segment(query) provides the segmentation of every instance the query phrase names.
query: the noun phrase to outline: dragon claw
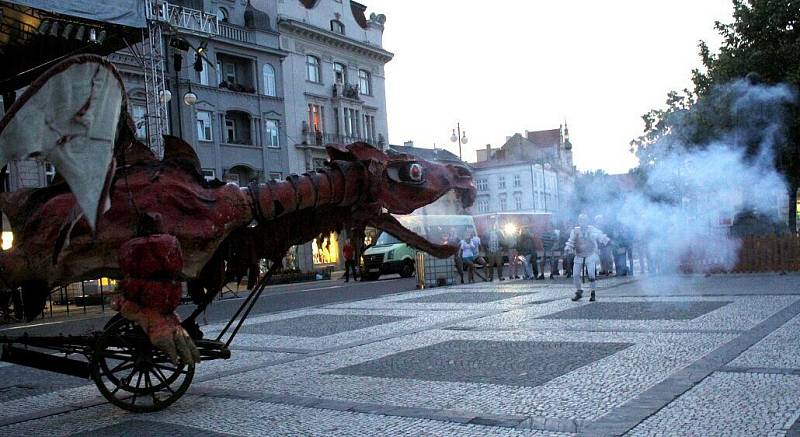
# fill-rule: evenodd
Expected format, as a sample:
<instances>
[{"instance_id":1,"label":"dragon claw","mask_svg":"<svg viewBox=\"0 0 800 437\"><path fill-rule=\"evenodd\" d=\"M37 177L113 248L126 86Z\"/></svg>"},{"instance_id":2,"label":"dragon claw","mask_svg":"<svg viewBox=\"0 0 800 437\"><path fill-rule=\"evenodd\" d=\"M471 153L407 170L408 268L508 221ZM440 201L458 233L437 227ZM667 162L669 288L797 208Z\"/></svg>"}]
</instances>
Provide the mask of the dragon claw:
<instances>
[{"instance_id":1,"label":"dragon claw","mask_svg":"<svg viewBox=\"0 0 800 437\"><path fill-rule=\"evenodd\" d=\"M195 364L200 362L200 354L188 333L182 326L178 317L174 312L165 314L150 308L143 307L121 297L116 305L123 317L136 323L144 330L153 345L166 354L173 363Z\"/></svg>"}]
</instances>

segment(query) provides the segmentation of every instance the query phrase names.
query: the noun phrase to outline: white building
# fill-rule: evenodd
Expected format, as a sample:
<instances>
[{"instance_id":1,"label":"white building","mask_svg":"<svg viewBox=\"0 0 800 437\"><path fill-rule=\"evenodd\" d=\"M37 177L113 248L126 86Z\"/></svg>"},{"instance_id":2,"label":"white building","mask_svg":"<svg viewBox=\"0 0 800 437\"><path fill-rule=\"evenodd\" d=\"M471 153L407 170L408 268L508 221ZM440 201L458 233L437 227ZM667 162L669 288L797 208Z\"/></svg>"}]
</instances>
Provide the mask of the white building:
<instances>
[{"instance_id":1,"label":"white building","mask_svg":"<svg viewBox=\"0 0 800 437\"><path fill-rule=\"evenodd\" d=\"M350 0L279 0L278 5L278 21L281 49L289 53L283 63L287 132L290 143L294 145L289 158L290 170L300 173L321 167L327 158L324 147L328 142L345 144L360 140L383 148L388 137L384 66L394 55L381 47L386 16L372 13L368 19L365 15L366 6Z\"/></svg>"},{"instance_id":2,"label":"white building","mask_svg":"<svg viewBox=\"0 0 800 437\"><path fill-rule=\"evenodd\" d=\"M572 163L572 150L567 127L552 130L527 132L523 135L519 134L511 135L502 147L494 149L489 146L478 154L479 161L470 165L472 169L477 191L476 202L470 210L471 214L482 214L502 212L551 213L558 219L565 211L574 188L574 167Z\"/></svg>"}]
</instances>

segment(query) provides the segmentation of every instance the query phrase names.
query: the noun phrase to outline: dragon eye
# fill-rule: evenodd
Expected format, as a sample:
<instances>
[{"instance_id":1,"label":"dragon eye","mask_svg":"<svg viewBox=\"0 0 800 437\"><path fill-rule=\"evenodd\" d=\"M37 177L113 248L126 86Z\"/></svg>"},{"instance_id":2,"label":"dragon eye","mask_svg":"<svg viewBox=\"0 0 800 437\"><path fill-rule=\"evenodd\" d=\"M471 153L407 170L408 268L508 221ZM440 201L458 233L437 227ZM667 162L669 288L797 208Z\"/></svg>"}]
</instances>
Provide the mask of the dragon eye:
<instances>
[{"instance_id":1,"label":"dragon eye","mask_svg":"<svg viewBox=\"0 0 800 437\"><path fill-rule=\"evenodd\" d=\"M423 177L423 166L418 163L411 163L408 168L408 176L411 181L418 182L422 181Z\"/></svg>"}]
</instances>

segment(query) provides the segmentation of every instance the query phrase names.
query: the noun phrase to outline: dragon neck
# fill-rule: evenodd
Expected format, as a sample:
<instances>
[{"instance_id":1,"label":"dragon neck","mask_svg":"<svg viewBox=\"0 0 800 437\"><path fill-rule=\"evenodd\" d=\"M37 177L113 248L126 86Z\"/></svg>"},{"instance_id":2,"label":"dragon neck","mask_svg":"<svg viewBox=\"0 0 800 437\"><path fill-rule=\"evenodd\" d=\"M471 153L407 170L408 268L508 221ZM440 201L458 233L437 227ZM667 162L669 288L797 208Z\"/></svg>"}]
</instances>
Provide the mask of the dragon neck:
<instances>
[{"instance_id":1,"label":"dragon neck","mask_svg":"<svg viewBox=\"0 0 800 437\"><path fill-rule=\"evenodd\" d=\"M260 222L273 220L285 215L298 211L326 206L337 206L344 207L354 205L368 198L369 184L369 174L367 169L361 162L333 161L326 168L300 175L292 175L281 181L272 181L265 183L252 183L246 188L249 192L257 220Z\"/></svg>"}]
</instances>

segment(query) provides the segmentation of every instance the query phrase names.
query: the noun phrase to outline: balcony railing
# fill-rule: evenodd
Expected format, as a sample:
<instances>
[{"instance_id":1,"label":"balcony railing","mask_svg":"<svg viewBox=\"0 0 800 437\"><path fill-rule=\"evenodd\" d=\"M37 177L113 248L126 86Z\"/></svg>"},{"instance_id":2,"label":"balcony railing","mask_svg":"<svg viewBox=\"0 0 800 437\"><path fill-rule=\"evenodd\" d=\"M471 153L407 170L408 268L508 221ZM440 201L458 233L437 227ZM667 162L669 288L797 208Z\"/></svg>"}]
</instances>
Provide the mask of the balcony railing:
<instances>
[{"instance_id":1,"label":"balcony railing","mask_svg":"<svg viewBox=\"0 0 800 437\"><path fill-rule=\"evenodd\" d=\"M328 144L350 144L356 142L365 142L372 145L377 145L376 140L365 138L358 136L353 136L338 134L334 134L318 132L313 132L305 130L303 131L304 144L319 146L324 146Z\"/></svg>"},{"instance_id":2,"label":"balcony railing","mask_svg":"<svg viewBox=\"0 0 800 437\"><path fill-rule=\"evenodd\" d=\"M225 23L219 23L219 36L228 39L241 42L250 43L254 43L254 38L252 32L244 28Z\"/></svg>"}]
</instances>

